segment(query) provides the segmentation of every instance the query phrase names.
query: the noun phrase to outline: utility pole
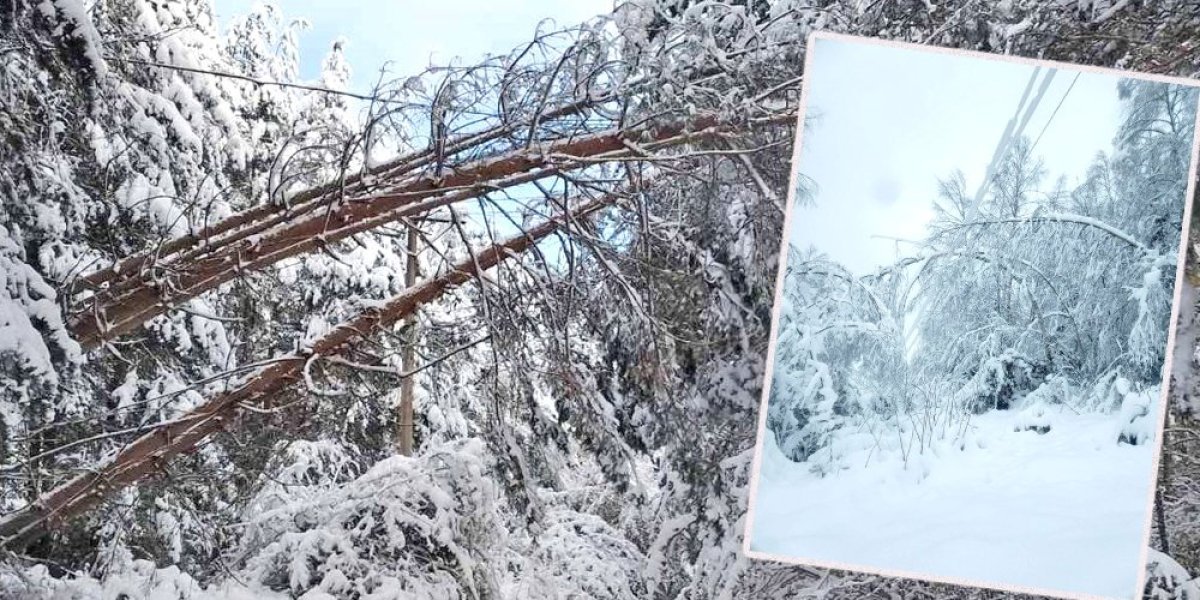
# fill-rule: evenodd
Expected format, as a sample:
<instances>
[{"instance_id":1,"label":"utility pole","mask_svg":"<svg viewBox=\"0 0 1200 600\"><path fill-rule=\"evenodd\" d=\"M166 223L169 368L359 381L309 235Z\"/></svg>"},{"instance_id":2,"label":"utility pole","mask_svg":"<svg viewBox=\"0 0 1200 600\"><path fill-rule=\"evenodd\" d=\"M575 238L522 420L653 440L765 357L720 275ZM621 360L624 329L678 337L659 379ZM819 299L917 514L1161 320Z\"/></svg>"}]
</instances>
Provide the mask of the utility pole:
<instances>
[{"instance_id":1,"label":"utility pole","mask_svg":"<svg viewBox=\"0 0 1200 600\"><path fill-rule=\"evenodd\" d=\"M409 374L402 379L400 385L400 399L397 435L399 453L405 456L411 456L414 448L414 383L415 375L411 374L416 368L417 319L415 314L409 318L404 326L404 337L401 358L401 369L403 373ZM419 231L415 222L410 222L406 228L407 236L405 276L406 289L411 289L417 284L419 265L417 254Z\"/></svg>"},{"instance_id":2,"label":"utility pole","mask_svg":"<svg viewBox=\"0 0 1200 600\"><path fill-rule=\"evenodd\" d=\"M430 147L434 160L434 178L440 182L444 174L446 157L445 150L447 135L446 113L453 94L452 81L448 79L442 82L431 103L430 124ZM396 435L399 454L410 457L414 450L414 407L415 375L407 375L401 381L399 410ZM419 275L419 218L409 219L406 229L405 285L408 290L416 285ZM403 345L401 353L401 372L412 374L416 369L416 353L418 320L414 313L405 323Z\"/></svg>"},{"instance_id":3,"label":"utility pole","mask_svg":"<svg viewBox=\"0 0 1200 600\"><path fill-rule=\"evenodd\" d=\"M1042 68L1037 66L1033 71L1012 118L1008 122L1004 131L997 145L979 188L968 211L967 222L973 221L977 215L978 208L999 165L1008 151L1013 141L1020 137L1054 77L1055 70L1051 69L1047 71L1037 93L1027 107L1026 103Z\"/></svg>"}]
</instances>

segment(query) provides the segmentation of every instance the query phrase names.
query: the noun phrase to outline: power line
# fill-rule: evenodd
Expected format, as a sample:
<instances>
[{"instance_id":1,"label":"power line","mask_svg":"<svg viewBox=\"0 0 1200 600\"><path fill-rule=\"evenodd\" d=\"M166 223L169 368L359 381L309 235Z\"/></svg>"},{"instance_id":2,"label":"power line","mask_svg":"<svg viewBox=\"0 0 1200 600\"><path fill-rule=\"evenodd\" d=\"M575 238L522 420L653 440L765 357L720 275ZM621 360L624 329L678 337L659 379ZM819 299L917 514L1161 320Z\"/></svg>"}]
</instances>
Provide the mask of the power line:
<instances>
[{"instance_id":1,"label":"power line","mask_svg":"<svg viewBox=\"0 0 1200 600\"><path fill-rule=\"evenodd\" d=\"M1030 148L1031 154L1046 131L1048 127L1065 101L1070 92L1073 88L1081 73L1077 73L1057 105Z\"/></svg>"},{"instance_id":2,"label":"power line","mask_svg":"<svg viewBox=\"0 0 1200 600\"><path fill-rule=\"evenodd\" d=\"M299 89L321 93L345 96L367 101L387 103L403 103L398 100L392 100L373 95L369 95L302 84L260 79L244 75L196 68L177 65L171 65L150 61L105 56L104 59L108 61L129 63L166 69L245 81L258 86L274 86Z\"/></svg>"},{"instance_id":3,"label":"power line","mask_svg":"<svg viewBox=\"0 0 1200 600\"><path fill-rule=\"evenodd\" d=\"M1028 107L1014 135L1016 137L1021 137L1025 129L1028 125L1051 84L1058 69L1048 69L1039 87L1037 93Z\"/></svg>"},{"instance_id":4,"label":"power line","mask_svg":"<svg viewBox=\"0 0 1200 600\"><path fill-rule=\"evenodd\" d=\"M974 219L987 188L1000 161L1007 152L1012 140L1020 136L1044 94L1049 81L1053 76L1053 71L1049 71L1038 92L1028 105L1026 103L1041 71L1041 67L1035 67L1018 103L1014 115L1007 123L985 172L984 177L967 212L967 221Z\"/></svg>"}]
</instances>

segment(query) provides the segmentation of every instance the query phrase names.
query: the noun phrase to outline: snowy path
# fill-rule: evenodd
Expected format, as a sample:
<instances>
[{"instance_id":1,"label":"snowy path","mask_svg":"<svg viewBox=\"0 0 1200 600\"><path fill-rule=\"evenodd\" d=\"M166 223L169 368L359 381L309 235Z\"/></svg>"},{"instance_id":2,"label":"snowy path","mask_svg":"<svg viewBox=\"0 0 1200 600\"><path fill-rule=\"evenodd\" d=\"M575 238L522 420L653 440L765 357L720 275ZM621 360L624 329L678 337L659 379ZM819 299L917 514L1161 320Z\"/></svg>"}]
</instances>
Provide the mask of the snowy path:
<instances>
[{"instance_id":1,"label":"snowy path","mask_svg":"<svg viewBox=\"0 0 1200 600\"><path fill-rule=\"evenodd\" d=\"M851 457L855 467L822 479L809 473L805 466L788 462L768 438L756 501L751 546L754 551L800 559L969 580L1003 586L1016 586L1116 598L1133 598L1142 547L1154 446L1117 446L1113 416L1057 414L1050 433L1013 432L1013 414L999 413L979 416L963 450L945 444L934 454L916 458L904 469L899 457L863 466L867 455Z\"/></svg>"}]
</instances>

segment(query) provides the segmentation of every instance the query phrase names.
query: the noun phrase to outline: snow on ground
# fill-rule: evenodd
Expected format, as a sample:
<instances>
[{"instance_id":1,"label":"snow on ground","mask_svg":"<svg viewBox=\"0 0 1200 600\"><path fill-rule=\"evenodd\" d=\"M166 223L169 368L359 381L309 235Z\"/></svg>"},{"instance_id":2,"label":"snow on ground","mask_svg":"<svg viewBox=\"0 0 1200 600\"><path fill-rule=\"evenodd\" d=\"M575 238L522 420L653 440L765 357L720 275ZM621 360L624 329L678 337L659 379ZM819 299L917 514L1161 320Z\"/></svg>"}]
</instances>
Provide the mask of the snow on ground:
<instances>
[{"instance_id":1,"label":"snow on ground","mask_svg":"<svg viewBox=\"0 0 1200 600\"><path fill-rule=\"evenodd\" d=\"M85 574L59 579L49 574L45 566L37 565L22 572L0 567L0 598L20 600L283 600L295 597L253 585L248 586L237 581L222 582L206 588L175 566L158 568L148 560L135 560L124 569L111 573L102 581ZM307 600L325 600L332 597L311 593L303 597Z\"/></svg>"},{"instance_id":2,"label":"snow on ground","mask_svg":"<svg viewBox=\"0 0 1200 600\"><path fill-rule=\"evenodd\" d=\"M1004 587L1016 586L1124 599L1135 597L1153 467L1153 442L1136 446L1115 443L1120 429L1115 415L1079 414L1048 407L1052 429L1045 434L1013 430L1021 415L1002 411L973 417L962 442L944 441L922 455L910 456L906 469L899 452L889 451L882 457L864 444L842 454L844 469L823 478L811 472L808 465L787 461L769 434L765 440L751 534L751 550L794 559L857 566L864 569L925 574L941 578L963 579Z\"/></svg>"}]
</instances>

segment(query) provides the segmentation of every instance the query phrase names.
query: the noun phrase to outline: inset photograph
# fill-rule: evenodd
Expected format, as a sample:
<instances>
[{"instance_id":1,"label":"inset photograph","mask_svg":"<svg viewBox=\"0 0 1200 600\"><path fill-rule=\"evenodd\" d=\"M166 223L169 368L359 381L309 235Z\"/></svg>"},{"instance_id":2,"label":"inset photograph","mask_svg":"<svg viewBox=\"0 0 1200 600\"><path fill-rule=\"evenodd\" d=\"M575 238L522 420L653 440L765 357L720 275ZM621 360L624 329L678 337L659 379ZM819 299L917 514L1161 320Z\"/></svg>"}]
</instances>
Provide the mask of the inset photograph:
<instances>
[{"instance_id":1,"label":"inset photograph","mask_svg":"<svg viewBox=\"0 0 1200 600\"><path fill-rule=\"evenodd\" d=\"M750 557L1073 598L1137 598L1145 561L1165 390L1164 381L1194 158L1197 88L1131 73L902 45L821 33L809 39L803 118L792 185L745 542Z\"/></svg>"}]
</instances>

